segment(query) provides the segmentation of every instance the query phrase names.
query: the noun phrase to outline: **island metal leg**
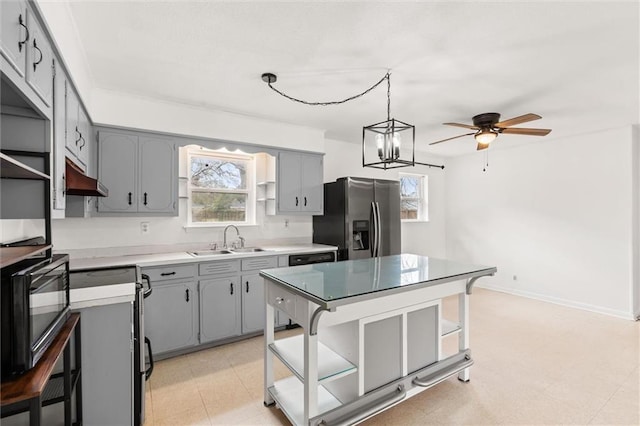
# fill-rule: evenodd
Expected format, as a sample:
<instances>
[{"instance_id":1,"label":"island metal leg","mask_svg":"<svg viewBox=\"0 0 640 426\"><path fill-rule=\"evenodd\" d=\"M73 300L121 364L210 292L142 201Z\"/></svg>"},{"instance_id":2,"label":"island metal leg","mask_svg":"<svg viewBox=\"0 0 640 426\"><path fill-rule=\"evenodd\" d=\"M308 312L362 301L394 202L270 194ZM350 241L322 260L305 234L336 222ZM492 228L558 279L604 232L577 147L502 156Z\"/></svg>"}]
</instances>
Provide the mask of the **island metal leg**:
<instances>
[{"instance_id":1,"label":"island metal leg","mask_svg":"<svg viewBox=\"0 0 640 426\"><path fill-rule=\"evenodd\" d=\"M273 405L275 402L269 393L268 388L274 385L273 360L273 355L268 346L274 342L274 307L266 302L265 309L264 343L264 405L266 406ZM268 285L265 285L265 300L269 300L267 298Z\"/></svg>"},{"instance_id":2,"label":"island metal leg","mask_svg":"<svg viewBox=\"0 0 640 426\"><path fill-rule=\"evenodd\" d=\"M459 351L464 351L469 349L469 295L465 292L463 292L458 294L459 302L459 322L461 329L459 333ZM458 379L465 382L470 381L470 368L466 368L458 374Z\"/></svg>"},{"instance_id":3,"label":"island metal leg","mask_svg":"<svg viewBox=\"0 0 640 426\"><path fill-rule=\"evenodd\" d=\"M309 420L318 414L318 337L315 331L312 335L313 319L312 313L315 310L309 301L307 305L306 323L303 328L304 330L304 421L307 425Z\"/></svg>"}]
</instances>

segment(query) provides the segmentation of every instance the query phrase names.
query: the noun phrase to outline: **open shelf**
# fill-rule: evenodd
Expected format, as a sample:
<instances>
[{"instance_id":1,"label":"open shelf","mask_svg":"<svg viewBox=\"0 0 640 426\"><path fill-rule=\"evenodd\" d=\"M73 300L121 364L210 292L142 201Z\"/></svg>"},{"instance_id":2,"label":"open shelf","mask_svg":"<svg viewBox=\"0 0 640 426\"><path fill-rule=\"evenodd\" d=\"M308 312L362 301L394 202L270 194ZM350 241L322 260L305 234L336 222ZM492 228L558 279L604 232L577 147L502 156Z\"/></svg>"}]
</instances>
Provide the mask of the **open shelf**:
<instances>
[{"instance_id":1,"label":"open shelf","mask_svg":"<svg viewBox=\"0 0 640 426\"><path fill-rule=\"evenodd\" d=\"M275 181L261 181L263 182L259 182L255 185L260 186L266 186L270 184L275 184Z\"/></svg>"},{"instance_id":2,"label":"open shelf","mask_svg":"<svg viewBox=\"0 0 640 426\"><path fill-rule=\"evenodd\" d=\"M318 383L325 383L345 376L357 372L357 367L353 364L320 342L318 342ZM304 347L302 334L288 338L280 339L269 345L269 349L302 381L304 381Z\"/></svg>"},{"instance_id":3,"label":"open shelf","mask_svg":"<svg viewBox=\"0 0 640 426\"><path fill-rule=\"evenodd\" d=\"M441 324L442 328L441 335L442 337L460 332L461 328L459 324L455 322L447 320L443 318L441 320Z\"/></svg>"},{"instance_id":4,"label":"open shelf","mask_svg":"<svg viewBox=\"0 0 640 426\"><path fill-rule=\"evenodd\" d=\"M277 381L268 391L284 413L294 425L300 425L304 424L304 386L299 380L292 376L282 380ZM318 386L318 413L322 414L343 404L325 388L322 386Z\"/></svg>"},{"instance_id":5,"label":"open shelf","mask_svg":"<svg viewBox=\"0 0 640 426\"><path fill-rule=\"evenodd\" d=\"M53 246L45 244L45 245L24 246L18 247L0 247L0 267L4 268L5 267L13 264L49 249Z\"/></svg>"},{"instance_id":6,"label":"open shelf","mask_svg":"<svg viewBox=\"0 0 640 426\"><path fill-rule=\"evenodd\" d=\"M37 180L49 180L50 176L32 168L13 158L3 153L0 153L0 177L3 178L24 179Z\"/></svg>"}]
</instances>

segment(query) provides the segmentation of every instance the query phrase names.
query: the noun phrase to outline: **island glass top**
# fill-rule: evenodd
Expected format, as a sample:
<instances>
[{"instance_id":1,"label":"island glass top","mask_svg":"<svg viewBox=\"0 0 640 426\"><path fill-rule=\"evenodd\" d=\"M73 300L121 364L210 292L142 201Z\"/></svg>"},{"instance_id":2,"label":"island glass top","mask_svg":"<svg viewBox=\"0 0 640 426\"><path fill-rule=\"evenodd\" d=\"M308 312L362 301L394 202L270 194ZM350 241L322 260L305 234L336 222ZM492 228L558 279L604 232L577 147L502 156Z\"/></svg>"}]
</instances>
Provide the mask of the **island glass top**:
<instances>
[{"instance_id":1,"label":"island glass top","mask_svg":"<svg viewBox=\"0 0 640 426\"><path fill-rule=\"evenodd\" d=\"M260 275L285 284L302 293L310 295L311 299L328 302L389 290L400 290L416 284L429 285L475 276L490 275L496 271L495 267L465 264L449 260L420 256L412 254L397 255L329 263L323 263L262 270Z\"/></svg>"}]
</instances>

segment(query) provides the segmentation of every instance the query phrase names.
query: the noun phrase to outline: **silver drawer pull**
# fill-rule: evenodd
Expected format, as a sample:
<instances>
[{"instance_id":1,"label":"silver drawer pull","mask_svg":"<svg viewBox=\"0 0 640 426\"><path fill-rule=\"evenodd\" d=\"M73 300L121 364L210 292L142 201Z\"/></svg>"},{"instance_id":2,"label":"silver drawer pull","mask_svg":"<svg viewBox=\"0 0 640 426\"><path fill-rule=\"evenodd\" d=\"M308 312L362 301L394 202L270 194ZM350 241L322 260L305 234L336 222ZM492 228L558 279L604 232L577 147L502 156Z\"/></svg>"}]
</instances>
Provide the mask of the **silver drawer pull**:
<instances>
[{"instance_id":1,"label":"silver drawer pull","mask_svg":"<svg viewBox=\"0 0 640 426\"><path fill-rule=\"evenodd\" d=\"M285 300L281 297L276 297L275 300L277 304L282 304L284 301Z\"/></svg>"}]
</instances>

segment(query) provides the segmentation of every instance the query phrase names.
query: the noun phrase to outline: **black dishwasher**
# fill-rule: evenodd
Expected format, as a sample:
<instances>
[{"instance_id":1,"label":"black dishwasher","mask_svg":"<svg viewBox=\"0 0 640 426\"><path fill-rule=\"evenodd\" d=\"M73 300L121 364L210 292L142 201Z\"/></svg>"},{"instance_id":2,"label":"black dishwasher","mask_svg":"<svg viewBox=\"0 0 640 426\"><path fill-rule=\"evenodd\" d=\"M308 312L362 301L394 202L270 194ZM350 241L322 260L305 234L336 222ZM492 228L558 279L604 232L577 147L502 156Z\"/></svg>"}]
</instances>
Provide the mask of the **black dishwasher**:
<instances>
[{"instance_id":1,"label":"black dishwasher","mask_svg":"<svg viewBox=\"0 0 640 426\"><path fill-rule=\"evenodd\" d=\"M307 265L310 264L329 262L335 262L335 252L321 252L323 253L318 253L298 254L289 256L289 266Z\"/></svg>"}]
</instances>

